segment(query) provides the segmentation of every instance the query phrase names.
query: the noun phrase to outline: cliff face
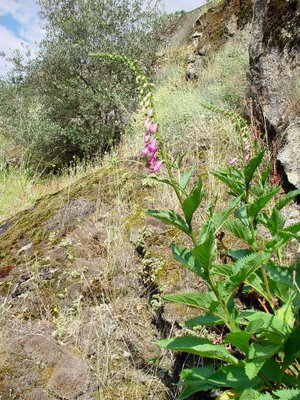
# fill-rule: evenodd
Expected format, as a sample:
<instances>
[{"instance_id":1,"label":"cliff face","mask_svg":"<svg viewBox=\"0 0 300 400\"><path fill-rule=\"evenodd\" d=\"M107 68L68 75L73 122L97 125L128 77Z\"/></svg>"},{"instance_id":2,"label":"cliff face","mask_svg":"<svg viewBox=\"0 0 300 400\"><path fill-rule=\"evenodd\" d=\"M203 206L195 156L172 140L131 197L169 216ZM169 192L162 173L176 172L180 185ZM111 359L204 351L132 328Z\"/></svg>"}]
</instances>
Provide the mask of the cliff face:
<instances>
[{"instance_id":1,"label":"cliff face","mask_svg":"<svg viewBox=\"0 0 300 400\"><path fill-rule=\"evenodd\" d=\"M300 32L299 28L300 8L298 0L274 0L270 1L264 0L255 0L253 7L252 40L250 51L250 75L252 96L255 101L260 114L278 140L279 153L278 157L284 168L290 183L300 188L300 123L299 92L297 95L297 83L299 86L300 46Z\"/></svg>"},{"instance_id":2,"label":"cliff face","mask_svg":"<svg viewBox=\"0 0 300 400\"><path fill-rule=\"evenodd\" d=\"M218 50L221 46L225 44L228 39L236 34L243 29L246 25L250 23L252 18L252 4L251 0L232 0L230 1L221 1L220 4L213 8L211 8L197 19L194 24L193 42L194 50L188 61L186 77L191 80L197 79L199 71L206 63L208 57Z\"/></svg>"},{"instance_id":3,"label":"cliff face","mask_svg":"<svg viewBox=\"0 0 300 400\"><path fill-rule=\"evenodd\" d=\"M249 71L249 81L251 89L249 95L253 100L256 110L256 115L261 124L262 130L267 128L267 132L272 138L276 138L278 154L278 159L282 165L290 183L296 187L300 187L300 115L299 99L300 75L299 69L300 63L300 32L299 28L300 4L298 0L227 0L200 16L195 22L193 38L194 51L188 62L186 77L191 80L197 79L199 73L209 58L213 57L215 52L232 36L238 37L242 30L251 25L251 45L249 51L250 62Z\"/></svg>"}]
</instances>

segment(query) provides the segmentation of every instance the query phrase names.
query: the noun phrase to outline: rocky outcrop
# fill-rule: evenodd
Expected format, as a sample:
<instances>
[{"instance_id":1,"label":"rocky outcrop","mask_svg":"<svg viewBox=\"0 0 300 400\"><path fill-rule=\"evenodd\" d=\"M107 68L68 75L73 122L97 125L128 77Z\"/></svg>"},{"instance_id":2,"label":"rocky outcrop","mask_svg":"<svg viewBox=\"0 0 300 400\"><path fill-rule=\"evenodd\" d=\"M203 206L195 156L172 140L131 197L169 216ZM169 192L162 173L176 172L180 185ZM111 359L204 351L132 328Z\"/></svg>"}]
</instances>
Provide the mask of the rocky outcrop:
<instances>
[{"instance_id":1,"label":"rocky outcrop","mask_svg":"<svg viewBox=\"0 0 300 400\"><path fill-rule=\"evenodd\" d=\"M263 123L267 125L271 134L276 137L279 150L278 158L284 168L290 183L300 189L300 125L299 121L300 109L298 104L300 99L296 89L300 79L299 69L300 65L300 32L299 28L300 10L300 3L296 0L255 0L253 7L252 42L250 49L250 75L252 95L256 103L258 114Z\"/></svg>"},{"instance_id":2,"label":"rocky outcrop","mask_svg":"<svg viewBox=\"0 0 300 400\"><path fill-rule=\"evenodd\" d=\"M251 0L231 0L229 1L221 1L220 4L215 7L211 8L197 19L194 24L193 42L194 52L190 56L188 62L186 74L187 80L194 80L198 78L199 71L206 63L207 57L217 51L221 46L225 44L228 39L236 34L252 21L252 4Z\"/></svg>"}]
</instances>

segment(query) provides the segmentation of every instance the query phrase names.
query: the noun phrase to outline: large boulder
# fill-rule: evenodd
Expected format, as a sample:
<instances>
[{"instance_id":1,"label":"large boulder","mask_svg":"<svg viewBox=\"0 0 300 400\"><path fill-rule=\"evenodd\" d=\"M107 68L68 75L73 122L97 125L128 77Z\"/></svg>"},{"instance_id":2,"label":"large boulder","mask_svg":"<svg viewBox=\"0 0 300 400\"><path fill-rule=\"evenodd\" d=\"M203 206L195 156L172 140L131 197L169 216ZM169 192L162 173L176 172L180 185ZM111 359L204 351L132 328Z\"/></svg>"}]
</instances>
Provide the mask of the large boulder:
<instances>
[{"instance_id":1,"label":"large boulder","mask_svg":"<svg viewBox=\"0 0 300 400\"><path fill-rule=\"evenodd\" d=\"M299 118L300 114L299 99L299 89L300 75L299 71L300 61L300 32L299 28L300 4L298 0L254 0L253 8L252 41L250 48L250 75L252 95L256 103L258 114L271 135L276 138L279 150L278 158L284 168L285 172L290 183L300 189L300 131Z\"/></svg>"}]
</instances>

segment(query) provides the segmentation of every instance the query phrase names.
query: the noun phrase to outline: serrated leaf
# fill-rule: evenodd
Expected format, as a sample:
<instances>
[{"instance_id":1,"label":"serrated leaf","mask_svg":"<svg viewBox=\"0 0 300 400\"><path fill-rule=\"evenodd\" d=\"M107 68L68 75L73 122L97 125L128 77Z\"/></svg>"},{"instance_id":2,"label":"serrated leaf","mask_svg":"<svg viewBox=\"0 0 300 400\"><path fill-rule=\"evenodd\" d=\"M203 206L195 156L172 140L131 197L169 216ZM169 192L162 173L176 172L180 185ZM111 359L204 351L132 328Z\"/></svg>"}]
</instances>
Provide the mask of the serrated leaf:
<instances>
[{"instance_id":1,"label":"serrated leaf","mask_svg":"<svg viewBox=\"0 0 300 400\"><path fill-rule=\"evenodd\" d=\"M194 247L193 254L195 258L200 264L205 271L209 271L208 270L216 257L216 253L215 232L214 226L210 223L209 224L206 231L205 236L200 238L201 242Z\"/></svg>"},{"instance_id":2,"label":"serrated leaf","mask_svg":"<svg viewBox=\"0 0 300 400\"><path fill-rule=\"evenodd\" d=\"M195 368L185 369L181 372L180 376L181 380L180 383L183 387L182 391L177 399L182 400L189 398L195 393L202 391L206 391L212 389L214 386L208 383L208 379L214 372L214 368L211 364L211 366L207 366L202 368Z\"/></svg>"},{"instance_id":3,"label":"serrated leaf","mask_svg":"<svg viewBox=\"0 0 300 400\"><path fill-rule=\"evenodd\" d=\"M248 358L255 361L264 360L264 361L271 358L276 354L277 354L280 348L280 345L275 344L271 343L268 343L268 341L264 341L260 343L259 342L255 342L250 345L248 353Z\"/></svg>"},{"instance_id":4,"label":"serrated leaf","mask_svg":"<svg viewBox=\"0 0 300 400\"><path fill-rule=\"evenodd\" d=\"M237 365L233 365L221 366L214 374L209 377L208 382L212 384L217 387L231 387L235 389L240 389L238 390L254 387L260 384L262 380L258 377L256 377L252 380L250 380L245 373L244 368L244 363L240 363Z\"/></svg>"},{"instance_id":5,"label":"serrated leaf","mask_svg":"<svg viewBox=\"0 0 300 400\"><path fill-rule=\"evenodd\" d=\"M261 209L266 206L269 202L276 194L280 190L280 186L275 186L271 188L269 192L258 198L253 202L249 204L249 207L248 212L250 217L255 218Z\"/></svg>"},{"instance_id":6,"label":"serrated leaf","mask_svg":"<svg viewBox=\"0 0 300 400\"><path fill-rule=\"evenodd\" d=\"M207 378L215 371L212 366L209 367L197 368L185 369L181 372L180 376L182 380L181 379L180 385L182 385L183 389L180 394L177 398L177 400L182 400L190 398L195 393L209 390L213 388L213 385L211 385L207 382ZM200 373L196 373L192 370L197 370L201 370L201 375Z\"/></svg>"},{"instance_id":7,"label":"serrated leaf","mask_svg":"<svg viewBox=\"0 0 300 400\"><path fill-rule=\"evenodd\" d=\"M247 249L231 249L227 251L227 254L233 258L234 260L238 260L249 255L253 253L254 252L250 249L246 248Z\"/></svg>"},{"instance_id":8,"label":"serrated leaf","mask_svg":"<svg viewBox=\"0 0 300 400\"><path fill-rule=\"evenodd\" d=\"M238 197L231 203L231 207L222 211L218 212L214 212L214 213L211 218L211 222L212 222L216 232L224 223L225 222L236 207L238 203L239 203L241 198L239 197Z\"/></svg>"},{"instance_id":9,"label":"serrated leaf","mask_svg":"<svg viewBox=\"0 0 300 400\"><path fill-rule=\"evenodd\" d=\"M293 289L295 289L293 278L294 269L293 268L283 267L277 266L271 263L265 264L265 268L268 273L268 277L273 281L276 283L279 283L287 286Z\"/></svg>"},{"instance_id":10,"label":"serrated leaf","mask_svg":"<svg viewBox=\"0 0 300 400\"><path fill-rule=\"evenodd\" d=\"M234 234L237 237L241 239L250 245L253 245L254 241L252 237L250 228L247 228L240 220L229 218L231 219L227 219L224 223L224 227Z\"/></svg>"},{"instance_id":11,"label":"serrated leaf","mask_svg":"<svg viewBox=\"0 0 300 400\"><path fill-rule=\"evenodd\" d=\"M284 226L285 222L285 218L284 216L278 209L274 208L270 218L267 219L267 221L266 225L270 231L273 236L277 233L278 230L282 230Z\"/></svg>"},{"instance_id":12,"label":"serrated leaf","mask_svg":"<svg viewBox=\"0 0 300 400\"><path fill-rule=\"evenodd\" d=\"M251 159L250 160L245 168L244 174L245 176L245 180L246 186L250 183L256 170L261 163L263 159L264 153L264 151L262 151L256 156Z\"/></svg>"},{"instance_id":13,"label":"serrated leaf","mask_svg":"<svg viewBox=\"0 0 300 400\"><path fill-rule=\"evenodd\" d=\"M229 187L235 195L239 196L243 194L244 190L244 188L241 182L239 182L237 178L233 176L232 175L231 171L227 169L219 169L214 171L211 173L215 176Z\"/></svg>"},{"instance_id":14,"label":"serrated leaf","mask_svg":"<svg viewBox=\"0 0 300 400\"><path fill-rule=\"evenodd\" d=\"M204 326L215 325L224 324L223 320L213 315L213 314L208 313L203 315L202 315L188 320L180 324L181 327L188 327L190 328L200 326L206 325Z\"/></svg>"},{"instance_id":15,"label":"serrated leaf","mask_svg":"<svg viewBox=\"0 0 300 400\"><path fill-rule=\"evenodd\" d=\"M180 187L182 191L184 191L191 178L192 174L194 170L194 168L192 168L189 170L180 177L179 183L179 187Z\"/></svg>"},{"instance_id":16,"label":"serrated leaf","mask_svg":"<svg viewBox=\"0 0 300 400\"><path fill-rule=\"evenodd\" d=\"M291 303L287 303L275 311L276 316L283 320L284 322L292 328L293 328L295 321L295 312L294 308Z\"/></svg>"},{"instance_id":17,"label":"serrated leaf","mask_svg":"<svg viewBox=\"0 0 300 400\"><path fill-rule=\"evenodd\" d=\"M275 395L277 400L299 400L300 398L300 390L298 389L281 389L283 390L278 390L273 392L273 395ZM257 400L274 400L274 398L272 395L268 393L268 394L261 395Z\"/></svg>"},{"instance_id":18,"label":"serrated leaf","mask_svg":"<svg viewBox=\"0 0 300 400\"><path fill-rule=\"evenodd\" d=\"M188 234L190 234L190 228L184 219L178 214L172 210L165 211L153 210L148 209L146 210L145 210L147 214L164 222L172 225L176 227L182 231Z\"/></svg>"},{"instance_id":19,"label":"serrated leaf","mask_svg":"<svg viewBox=\"0 0 300 400\"><path fill-rule=\"evenodd\" d=\"M264 297L267 299L270 297L266 291L265 285L261 277L259 275L257 270L256 272L247 277L247 278L245 281L246 284L252 288L258 293L259 293Z\"/></svg>"},{"instance_id":20,"label":"serrated leaf","mask_svg":"<svg viewBox=\"0 0 300 400\"><path fill-rule=\"evenodd\" d=\"M251 333L268 332L274 333L282 338L286 335L290 333L291 331L290 327L283 321L278 317L272 314L267 313L260 311L252 311L241 311L239 314L240 317L245 318L249 321L249 323L246 329Z\"/></svg>"},{"instance_id":21,"label":"serrated leaf","mask_svg":"<svg viewBox=\"0 0 300 400\"><path fill-rule=\"evenodd\" d=\"M282 196L280 200L279 200L275 206L277 210L280 210L292 200L299 195L300 195L300 189L299 189L292 191Z\"/></svg>"},{"instance_id":22,"label":"serrated leaf","mask_svg":"<svg viewBox=\"0 0 300 400\"><path fill-rule=\"evenodd\" d=\"M261 266L263 265L265 261L269 258L269 254L261 252L259 253L253 253L245 257L240 259L233 265L232 270L232 276L230 280L233 285L236 286L240 285L243 282Z\"/></svg>"},{"instance_id":23,"label":"serrated leaf","mask_svg":"<svg viewBox=\"0 0 300 400\"><path fill-rule=\"evenodd\" d=\"M245 365L245 372L247 376L249 379L250 380L256 377L258 373L261 369L267 360L246 360Z\"/></svg>"},{"instance_id":24,"label":"serrated leaf","mask_svg":"<svg viewBox=\"0 0 300 400\"><path fill-rule=\"evenodd\" d=\"M213 293L209 292L198 292L192 293L194 292L190 293L182 293L166 295L163 296L163 299L167 301L179 303L198 308L204 310L209 311L209 309L213 303L217 303L217 299L215 295Z\"/></svg>"},{"instance_id":25,"label":"serrated leaf","mask_svg":"<svg viewBox=\"0 0 300 400\"><path fill-rule=\"evenodd\" d=\"M184 336L186 337L181 337L169 339L162 339L157 342L160 347L165 348L171 350L180 351L201 356L220 360L228 362L232 364L238 364L238 360L222 345L218 345L212 344L209 340L193 336Z\"/></svg>"},{"instance_id":26,"label":"serrated leaf","mask_svg":"<svg viewBox=\"0 0 300 400\"><path fill-rule=\"evenodd\" d=\"M247 353L249 348L249 341L252 335L252 333L245 331L240 331L236 332L231 332L225 336L224 343L229 343L237 347L243 351L245 353Z\"/></svg>"},{"instance_id":27,"label":"serrated leaf","mask_svg":"<svg viewBox=\"0 0 300 400\"><path fill-rule=\"evenodd\" d=\"M298 325L291 333L287 339L284 348L285 357L284 360L284 367L287 368L300 354L300 325Z\"/></svg>"},{"instance_id":28,"label":"serrated leaf","mask_svg":"<svg viewBox=\"0 0 300 400\"><path fill-rule=\"evenodd\" d=\"M182 205L182 209L184 213L186 220L186 221L189 225L191 221L194 213L198 208L204 196L204 193L202 189L202 180L200 177L196 185L187 198L183 201Z\"/></svg>"},{"instance_id":29,"label":"serrated leaf","mask_svg":"<svg viewBox=\"0 0 300 400\"><path fill-rule=\"evenodd\" d=\"M247 389L240 394L239 399L240 400L257 400L261 393L256 390L252 389Z\"/></svg>"},{"instance_id":30,"label":"serrated leaf","mask_svg":"<svg viewBox=\"0 0 300 400\"><path fill-rule=\"evenodd\" d=\"M172 253L174 258L190 270L204 279L206 279L207 275L204 270L201 266L200 264L195 258L189 249L187 249L182 246L176 244L172 244L171 247Z\"/></svg>"},{"instance_id":31,"label":"serrated leaf","mask_svg":"<svg viewBox=\"0 0 300 400\"><path fill-rule=\"evenodd\" d=\"M295 233L290 232L286 230L278 230L278 231L274 237L269 241L268 241L265 248L271 252L275 252L276 251L285 245L291 240L295 238L299 239Z\"/></svg>"},{"instance_id":32,"label":"serrated leaf","mask_svg":"<svg viewBox=\"0 0 300 400\"><path fill-rule=\"evenodd\" d=\"M248 217L247 210L244 204L243 205L236 209L235 214L236 218L240 221L242 222L242 224L248 228L250 226Z\"/></svg>"}]
</instances>

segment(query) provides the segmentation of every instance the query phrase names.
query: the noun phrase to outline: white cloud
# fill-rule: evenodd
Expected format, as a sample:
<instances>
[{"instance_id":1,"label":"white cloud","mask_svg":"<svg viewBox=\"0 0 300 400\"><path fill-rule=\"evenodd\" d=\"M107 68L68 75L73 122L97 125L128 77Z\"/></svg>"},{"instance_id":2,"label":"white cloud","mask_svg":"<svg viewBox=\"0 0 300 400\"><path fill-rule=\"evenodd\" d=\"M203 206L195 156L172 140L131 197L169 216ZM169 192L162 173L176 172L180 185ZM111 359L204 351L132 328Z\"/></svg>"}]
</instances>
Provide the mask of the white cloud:
<instances>
[{"instance_id":1,"label":"white cloud","mask_svg":"<svg viewBox=\"0 0 300 400\"><path fill-rule=\"evenodd\" d=\"M195 9L201 6L206 3L206 0L164 0L165 4L166 4L166 8L168 12L173 12L183 10L190 11Z\"/></svg>"},{"instance_id":2,"label":"white cloud","mask_svg":"<svg viewBox=\"0 0 300 400\"><path fill-rule=\"evenodd\" d=\"M20 30L18 33L20 37L24 39L30 43L39 42L43 35L43 32L41 26L41 22L38 14L40 9L34 0L1 0L0 9L0 17L6 14L10 14L20 25Z\"/></svg>"},{"instance_id":3,"label":"white cloud","mask_svg":"<svg viewBox=\"0 0 300 400\"><path fill-rule=\"evenodd\" d=\"M10 30L5 25L0 25L0 51L9 55L12 50L19 49L21 54L25 55L27 48L30 49L33 55L37 49L37 43L43 38L43 31L41 27L41 21L38 14L39 12L39 8L34 0L0 0L0 16L10 15L18 24L18 30L14 31ZM11 65L0 58L0 76L5 76L11 66Z\"/></svg>"}]
</instances>

